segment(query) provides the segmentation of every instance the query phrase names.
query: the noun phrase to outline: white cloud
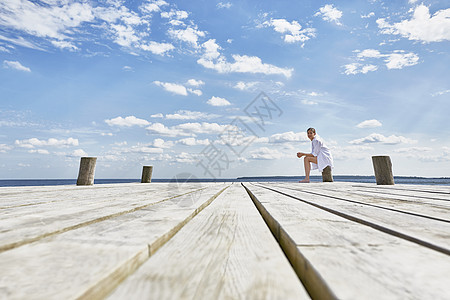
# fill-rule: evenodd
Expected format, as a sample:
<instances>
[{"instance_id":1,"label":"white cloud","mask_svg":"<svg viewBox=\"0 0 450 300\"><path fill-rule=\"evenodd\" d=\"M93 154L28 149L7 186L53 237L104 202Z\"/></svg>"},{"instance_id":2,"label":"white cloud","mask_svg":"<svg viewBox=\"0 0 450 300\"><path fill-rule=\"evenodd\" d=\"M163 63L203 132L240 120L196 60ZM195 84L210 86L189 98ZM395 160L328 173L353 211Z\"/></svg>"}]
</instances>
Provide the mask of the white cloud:
<instances>
[{"instance_id":1,"label":"white cloud","mask_svg":"<svg viewBox=\"0 0 450 300\"><path fill-rule=\"evenodd\" d=\"M342 11L341 11L336 8L331 4L326 4L325 6L321 7L317 13L316 12L315 16L321 16L323 20L330 22L334 22L338 25L343 25L340 23L340 19L342 16Z\"/></svg>"},{"instance_id":2,"label":"white cloud","mask_svg":"<svg viewBox=\"0 0 450 300\"><path fill-rule=\"evenodd\" d=\"M38 37L46 37L61 41L67 39L66 34L73 28L77 27L84 22L90 22L94 20L93 8L87 3L63 3L63 5L44 5L30 1L20 0L2 0L0 8L3 12L0 16L0 25L19 30Z\"/></svg>"},{"instance_id":3,"label":"white cloud","mask_svg":"<svg viewBox=\"0 0 450 300\"><path fill-rule=\"evenodd\" d=\"M112 145L120 147L122 146L126 146L128 144L127 141L122 141L124 142L116 142Z\"/></svg>"},{"instance_id":4,"label":"white cloud","mask_svg":"<svg viewBox=\"0 0 450 300\"><path fill-rule=\"evenodd\" d=\"M371 71L375 71L379 68L377 66L370 64L363 65L359 63L352 63L350 64L344 65L345 69L344 73L347 75L352 75L360 73L365 74Z\"/></svg>"},{"instance_id":5,"label":"white cloud","mask_svg":"<svg viewBox=\"0 0 450 300\"><path fill-rule=\"evenodd\" d=\"M357 54L357 57L361 59L364 58L377 58L384 57L378 50L374 49L365 49Z\"/></svg>"},{"instance_id":6,"label":"white cloud","mask_svg":"<svg viewBox=\"0 0 450 300\"><path fill-rule=\"evenodd\" d=\"M302 99L304 100L301 100L301 103L307 105L316 105L319 103L311 100Z\"/></svg>"},{"instance_id":7,"label":"white cloud","mask_svg":"<svg viewBox=\"0 0 450 300\"><path fill-rule=\"evenodd\" d=\"M162 113L158 113L156 114L152 114L151 117L154 118L164 118L164 115Z\"/></svg>"},{"instance_id":8,"label":"white cloud","mask_svg":"<svg viewBox=\"0 0 450 300\"><path fill-rule=\"evenodd\" d=\"M201 90L188 88L187 90L189 90L187 91L198 96L201 96L203 93Z\"/></svg>"},{"instance_id":9,"label":"white cloud","mask_svg":"<svg viewBox=\"0 0 450 300\"><path fill-rule=\"evenodd\" d=\"M271 160L283 158L285 155L279 151L275 149L270 149L266 147L263 147L256 150L250 152L250 157L251 159L264 160Z\"/></svg>"},{"instance_id":10,"label":"white cloud","mask_svg":"<svg viewBox=\"0 0 450 300\"><path fill-rule=\"evenodd\" d=\"M366 65L362 66L361 70L359 71L364 74L365 74L369 72L375 71L379 68L377 66L369 64L370 65Z\"/></svg>"},{"instance_id":11,"label":"white cloud","mask_svg":"<svg viewBox=\"0 0 450 300\"><path fill-rule=\"evenodd\" d=\"M390 135L392 136L385 137L384 135L376 133L373 133L366 137L358 139L353 140L349 142L350 144L361 145L361 144L376 143L391 144L391 145L403 143L411 144L413 143L417 143L417 140L410 139L402 136Z\"/></svg>"},{"instance_id":12,"label":"white cloud","mask_svg":"<svg viewBox=\"0 0 450 300\"><path fill-rule=\"evenodd\" d=\"M378 70L378 66L373 64L364 64L360 62L365 62L367 60L378 60L380 63L380 58L384 62L387 69L401 69L405 67L412 66L418 63L419 59L418 55L412 52L406 53L402 50L396 50L390 53L383 54L379 51L375 49L366 49L362 51L357 50L353 52L357 52L356 58L359 62L351 63L343 66L345 67L344 73L347 75L352 75L360 73L365 74L374 71Z\"/></svg>"},{"instance_id":13,"label":"white cloud","mask_svg":"<svg viewBox=\"0 0 450 300\"><path fill-rule=\"evenodd\" d=\"M224 8L227 9L231 8L232 4L233 3L228 2L224 3L223 2L219 2L216 6L217 8L222 9Z\"/></svg>"},{"instance_id":14,"label":"white cloud","mask_svg":"<svg viewBox=\"0 0 450 300\"><path fill-rule=\"evenodd\" d=\"M169 119L186 120L205 119L209 119L219 117L218 115L205 113L203 112L184 110L180 110L172 114L166 114L165 118Z\"/></svg>"},{"instance_id":15,"label":"white cloud","mask_svg":"<svg viewBox=\"0 0 450 300\"><path fill-rule=\"evenodd\" d=\"M37 50L45 51L44 49L32 42L26 40L22 37L20 36L16 38L4 37L6 36L0 35L0 40L2 40L24 47Z\"/></svg>"},{"instance_id":16,"label":"white cloud","mask_svg":"<svg viewBox=\"0 0 450 300\"><path fill-rule=\"evenodd\" d=\"M125 71L133 71L133 68L129 66L124 66L122 69Z\"/></svg>"},{"instance_id":17,"label":"white cloud","mask_svg":"<svg viewBox=\"0 0 450 300\"><path fill-rule=\"evenodd\" d=\"M431 96L436 97L436 96L440 96L445 94L450 93L450 89L446 89L448 90L439 91L431 94Z\"/></svg>"},{"instance_id":18,"label":"white cloud","mask_svg":"<svg viewBox=\"0 0 450 300\"><path fill-rule=\"evenodd\" d=\"M27 151L30 153L34 153L47 155L51 153L48 150L44 149L34 149Z\"/></svg>"},{"instance_id":19,"label":"white cloud","mask_svg":"<svg viewBox=\"0 0 450 300\"><path fill-rule=\"evenodd\" d=\"M181 152L181 153L175 156L173 160L176 162L181 163L193 163L197 162L197 160L195 156L189 153L183 152Z\"/></svg>"},{"instance_id":20,"label":"white cloud","mask_svg":"<svg viewBox=\"0 0 450 300\"><path fill-rule=\"evenodd\" d=\"M374 12L371 12L366 15L361 15L361 18L370 18L376 15L375 14Z\"/></svg>"},{"instance_id":21,"label":"white cloud","mask_svg":"<svg viewBox=\"0 0 450 300\"><path fill-rule=\"evenodd\" d=\"M58 48L63 49L68 49L70 51L76 51L80 49L75 45L73 43L66 41L51 41L52 44Z\"/></svg>"},{"instance_id":22,"label":"white cloud","mask_svg":"<svg viewBox=\"0 0 450 300\"><path fill-rule=\"evenodd\" d=\"M31 72L31 69L22 65L20 62L16 61L12 61L4 60L3 65L4 68L16 69L17 70L27 72Z\"/></svg>"},{"instance_id":23,"label":"white cloud","mask_svg":"<svg viewBox=\"0 0 450 300\"><path fill-rule=\"evenodd\" d=\"M181 129L175 128L173 127L169 128L164 125L165 124L159 123L154 123L152 124L146 128L149 133L154 134L158 134L164 136L174 137L181 136L192 136L195 134L185 132Z\"/></svg>"},{"instance_id":24,"label":"white cloud","mask_svg":"<svg viewBox=\"0 0 450 300\"><path fill-rule=\"evenodd\" d=\"M195 27L188 27L185 29L169 29L168 33L173 39L189 43L192 46L196 48L200 46L198 46L198 41L199 37L203 37L205 36L205 32L199 30Z\"/></svg>"},{"instance_id":25,"label":"white cloud","mask_svg":"<svg viewBox=\"0 0 450 300\"><path fill-rule=\"evenodd\" d=\"M248 82L238 81L234 87L235 88L241 90L251 90L255 88L259 83L257 82Z\"/></svg>"},{"instance_id":26,"label":"white cloud","mask_svg":"<svg viewBox=\"0 0 450 300\"><path fill-rule=\"evenodd\" d=\"M86 157L89 155L82 149L77 149L73 151L71 155L71 156L78 157Z\"/></svg>"},{"instance_id":27,"label":"white cloud","mask_svg":"<svg viewBox=\"0 0 450 300\"><path fill-rule=\"evenodd\" d=\"M153 155L149 157L147 157L144 159L151 161L168 161L172 162L173 160L172 156L171 156L168 154L161 154L157 155Z\"/></svg>"},{"instance_id":28,"label":"white cloud","mask_svg":"<svg viewBox=\"0 0 450 300\"><path fill-rule=\"evenodd\" d=\"M17 140L15 141L15 145L25 148L30 148L46 146L57 147L61 147L78 146L79 142L78 139L71 138L65 139L61 139L59 140L54 138L50 138L47 140L40 140L36 138L32 138L28 139L22 140Z\"/></svg>"},{"instance_id":29,"label":"white cloud","mask_svg":"<svg viewBox=\"0 0 450 300\"><path fill-rule=\"evenodd\" d=\"M209 145L210 143L211 142L207 139L196 139L192 137L188 138L186 138L178 140L177 143L184 145L190 146L203 145Z\"/></svg>"},{"instance_id":30,"label":"white cloud","mask_svg":"<svg viewBox=\"0 0 450 300\"><path fill-rule=\"evenodd\" d=\"M139 48L145 51L148 51L154 54L160 55L164 55L168 52L176 48L171 44L169 43L161 43L153 41L148 42L150 43L145 44L141 44L140 43Z\"/></svg>"},{"instance_id":31,"label":"white cloud","mask_svg":"<svg viewBox=\"0 0 450 300\"><path fill-rule=\"evenodd\" d=\"M217 123L211 123L203 122L201 123L185 123L174 126L175 129L178 129L183 131L188 134L185 135L206 134L215 134L222 133L225 129L229 129L229 125L221 125Z\"/></svg>"},{"instance_id":32,"label":"white cloud","mask_svg":"<svg viewBox=\"0 0 450 300\"><path fill-rule=\"evenodd\" d=\"M0 25L39 38L58 48L71 51L78 51L83 43L91 40L85 33L89 32L89 27L98 31L113 42L128 49L135 54L135 49L146 51L159 55L164 55L175 47L168 43L160 43L148 40L150 27L149 19L152 12L160 11L160 7L169 4L162 0L144 2L139 8L140 14L126 7L122 1L112 1L94 2L83 1L83 3L72 1L50 1L42 2L19 0L3 0L0 4ZM21 37L17 38L0 37L2 39L23 46L35 49L44 50L39 46ZM184 13L173 12L175 16L180 16ZM43 43L39 39L36 43Z\"/></svg>"},{"instance_id":33,"label":"white cloud","mask_svg":"<svg viewBox=\"0 0 450 300\"><path fill-rule=\"evenodd\" d=\"M287 43L292 43L299 42L303 43L311 38L315 37L315 28L307 28L302 30L302 26L298 22L294 20L295 21L290 22L284 19L272 19L263 23L263 25L268 26L272 26L276 32L284 34L284 41Z\"/></svg>"},{"instance_id":34,"label":"white cloud","mask_svg":"<svg viewBox=\"0 0 450 300\"><path fill-rule=\"evenodd\" d=\"M176 10L172 9L168 12L163 12L161 13L161 17L164 18L175 19L180 20L188 18L189 14L188 12L180 10Z\"/></svg>"},{"instance_id":35,"label":"white cloud","mask_svg":"<svg viewBox=\"0 0 450 300\"><path fill-rule=\"evenodd\" d=\"M215 70L221 73L260 73L268 75L277 74L283 75L288 78L292 76L293 69L281 68L270 64L264 63L262 61L259 57L243 55L232 55L234 62L231 63L227 61L228 60L217 51L221 49L212 38L201 45L205 51L201 58L196 62L206 68Z\"/></svg>"},{"instance_id":36,"label":"white cloud","mask_svg":"<svg viewBox=\"0 0 450 300\"><path fill-rule=\"evenodd\" d=\"M186 84L194 87L198 87L204 85L205 83L204 81L200 80L193 79L189 79Z\"/></svg>"},{"instance_id":37,"label":"white cloud","mask_svg":"<svg viewBox=\"0 0 450 300\"><path fill-rule=\"evenodd\" d=\"M153 83L164 88L167 91L171 92L175 94L186 96L188 95L188 91L187 90L184 86L179 84L166 82L154 81Z\"/></svg>"},{"instance_id":38,"label":"white cloud","mask_svg":"<svg viewBox=\"0 0 450 300\"><path fill-rule=\"evenodd\" d=\"M139 45L140 39L140 37L136 34L135 30L132 26L128 25L118 24L110 24L110 27L112 32L115 36L114 42L121 46L128 48L132 48L135 45Z\"/></svg>"},{"instance_id":39,"label":"white cloud","mask_svg":"<svg viewBox=\"0 0 450 300\"><path fill-rule=\"evenodd\" d=\"M372 155L373 155L373 147L365 145L353 145L349 146L331 146L330 149L332 153L334 161L335 160L359 160L366 159Z\"/></svg>"},{"instance_id":40,"label":"white cloud","mask_svg":"<svg viewBox=\"0 0 450 300\"><path fill-rule=\"evenodd\" d=\"M157 0L155 1L148 1L143 3L139 8L142 12L147 13L159 12L161 11L161 7L164 6L168 5L168 3L162 0Z\"/></svg>"},{"instance_id":41,"label":"white cloud","mask_svg":"<svg viewBox=\"0 0 450 300\"><path fill-rule=\"evenodd\" d=\"M188 93L194 94L198 96L200 96L203 94L201 90L197 89L187 88L181 84L165 82L158 81L154 81L153 83L164 88L167 91L171 92L175 94L186 96L188 95ZM198 84L198 82L195 83Z\"/></svg>"},{"instance_id":42,"label":"white cloud","mask_svg":"<svg viewBox=\"0 0 450 300\"><path fill-rule=\"evenodd\" d=\"M133 126L146 126L150 124L151 123L146 120L137 118L134 116L128 116L124 118L120 117L112 118L114 119L105 120L105 124L106 123L110 126L130 127Z\"/></svg>"},{"instance_id":43,"label":"white cloud","mask_svg":"<svg viewBox=\"0 0 450 300\"><path fill-rule=\"evenodd\" d=\"M223 49L216 43L215 39L210 39L202 44L202 46L204 50L204 54L203 54L202 58L208 61L209 60L218 59L221 55L219 51L219 50Z\"/></svg>"},{"instance_id":44,"label":"white cloud","mask_svg":"<svg viewBox=\"0 0 450 300\"><path fill-rule=\"evenodd\" d=\"M400 148L393 150L394 152L399 153L410 153L425 152L429 152L433 151L433 149L429 147L406 147L404 148Z\"/></svg>"},{"instance_id":45,"label":"white cloud","mask_svg":"<svg viewBox=\"0 0 450 300\"><path fill-rule=\"evenodd\" d=\"M411 159L420 160L427 163L432 162L445 162L450 161L450 148L446 147L441 147L441 150L435 149L428 147L408 147L404 148L395 149L394 152L402 156L400 157L405 157Z\"/></svg>"},{"instance_id":46,"label":"white cloud","mask_svg":"<svg viewBox=\"0 0 450 300\"><path fill-rule=\"evenodd\" d=\"M307 136L306 132L298 132L296 133L292 131L287 132L275 134L274 134L269 138L269 142L272 143L303 142L310 142L310 141Z\"/></svg>"},{"instance_id":47,"label":"white cloud","mask_svg":"<svg viewBox=\"0 0 450 300\"><path fill-rule=\"evenodd\" d=\"M386 65L388 69L401 69L408 66L412 66L417 64L419 59L419 57L414 53L393 53L389 55L389 57L384 61L386 61Z\"/></svg>"},{"instance_id":48,"label":"white cloud","mask_svg":"<svg viewBox=\"0 0 450 300\"><path fill-rule=\"evenodd\" d=\"M0 144L0 153L6 153L7 151L12 149L12 147L8 145L4 144Z\"/></svg>"},{"instance_id":49,"label":"white cloud","mask_svg":"<svg viewBox=\"0 0 450 300\"><path fill-rule=\"evenodd\" d=\"M440 42L446 40L450 40L450 8L437 11L432 17L429 11L429 8L423 4L417 6L414 10L413 17L409 20L405 20L398 23L390 24L383 18L377 20L378 27L381 29L381 33L388 34L400 35L411 40L416 40L428 43L431 42Z\"/></svg>"},{"instance_id":50,"label":"white cloud","mask_svg":"<svg viewBox=\"0 0 450 300\"><path fill-rule=\"evenodd\" d=\"M214 106L227 106L232 104L227 100L223 98L219 97L212 96L207 102L207 104Z\"/></svg>"},{"instance_id":51,"label":"white cloud","mask_svg":"<svg viewBox=\"0 0 450 300\"><path fill-rule=\"evenodd\" d=\"M3 52L10 53L10 50L2 46L0 46L0 52Z\"/></svg>"},{"instance_id":52,"label":"white cloud","mask_svg":"<svg viewBox=\"0 0 450 300\"><path fill-rule=\"evenodd\" d=\"M171 141L165 141L162 139L158 138L156 139L155 139L151 145L156 148L170 148L175 144Z\"/></svg>"},{"instance_id":53,"label":"white cloud","mask_svg":"<svg viewBox=\"0 0 450 300\"><path fill-rule=\"evenodd\" d=\"M130 147L130 148L124 150L123 152L126 153L137 153L152 154L156 154L163 153L163 149L161 148L157 148L146 145L138 144L138 145Z\"/></svg>"},{"instance_id":54,"label":"white cloud","mask_svg":"<svg viewBox=\"0 0 450 300\"><path fill-rule=\"evenodd\" d=\"M366 120L356 125L357 128L370 128L381 127L382 125L382 123L375 119L370 119L372 120Z\"/></svg>"}]
</instances>

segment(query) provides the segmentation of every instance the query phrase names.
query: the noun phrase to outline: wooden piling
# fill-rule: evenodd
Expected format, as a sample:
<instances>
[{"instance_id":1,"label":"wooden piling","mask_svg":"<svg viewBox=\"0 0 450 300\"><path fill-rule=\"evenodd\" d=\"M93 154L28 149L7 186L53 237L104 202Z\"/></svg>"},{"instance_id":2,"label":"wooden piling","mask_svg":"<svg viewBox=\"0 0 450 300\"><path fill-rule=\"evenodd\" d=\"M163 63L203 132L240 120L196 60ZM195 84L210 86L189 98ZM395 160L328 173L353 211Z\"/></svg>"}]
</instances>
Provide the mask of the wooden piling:
<instances>
[{"instance_id":1,"label":"wooden piling","mask_svg":"<svg viewBox=\"0 0 450 300\"><path fill-rule=\"evenodd\" d=\"M392 170L392 165L391 160L389 156L372 156L372 160L374 169L375 176L377 185L394 185L394 180Z\"/></svg>"},{"instance_id":2,"label":"wooden piling","mask_svg":"<svg viewBox=\"0 0 450 300\"><path fill-rule=\"evenodd\" d=\"M333 182L332 171L331 173L331 168L332 167L328 166L327 167L323 169L322 174L322 181L325 182Z\"/></svg>"},{"instance_id":3,"label":"wooden piling","mask_svg":"<svg viewBox=\"0 0 450 300\"><path fill-rule=\"evenodd\" d=\"M81 157L80 163L80 167L77 181L77 185L93 185L94 183L94 179L95 167L97 158L95 157Z\"/></svg>"},{"instance_id":4,"label":"wooden piling","mask_svg":"<svg viewBox=\"0 0 450 300\"><path fill-rule=\"evenodd\" d=\"M153 166L143 166L142 174L141 183L149 183L151 182L151 178L152 174Z\"/></svg>"}]
</instances>

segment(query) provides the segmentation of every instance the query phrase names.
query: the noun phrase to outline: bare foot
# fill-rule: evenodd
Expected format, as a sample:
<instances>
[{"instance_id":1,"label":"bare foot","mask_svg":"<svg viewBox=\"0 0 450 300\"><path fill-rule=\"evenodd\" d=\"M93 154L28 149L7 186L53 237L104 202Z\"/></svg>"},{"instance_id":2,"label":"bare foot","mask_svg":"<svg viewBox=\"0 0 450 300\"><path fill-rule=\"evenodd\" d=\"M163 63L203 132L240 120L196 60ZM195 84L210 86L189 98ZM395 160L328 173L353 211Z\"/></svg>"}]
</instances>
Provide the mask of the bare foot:
<instances>
[{"instance_id":1,"label":"bare foot","mask_svg":"<svg viewBox=\"0 0 450 300\"><path fill-rule=\"evenodd\" d=\"M304 179L298 182L301 183L309 183L310 181L311 180Z\"/></svg>"}]
</instances>

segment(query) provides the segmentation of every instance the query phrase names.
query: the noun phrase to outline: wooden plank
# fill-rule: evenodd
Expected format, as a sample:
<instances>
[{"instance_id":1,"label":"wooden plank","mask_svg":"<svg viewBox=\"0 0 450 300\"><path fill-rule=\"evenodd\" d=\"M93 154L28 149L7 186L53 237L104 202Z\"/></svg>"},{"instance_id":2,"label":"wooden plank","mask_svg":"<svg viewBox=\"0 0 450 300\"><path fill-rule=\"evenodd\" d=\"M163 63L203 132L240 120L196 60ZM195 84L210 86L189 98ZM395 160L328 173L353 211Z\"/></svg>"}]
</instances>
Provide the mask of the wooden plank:
<instances>
[{"instance_id":1,"label":"wooden plank","mask_svg":"<svg viewBox=\"0 0 450 300\"><path fill-rule=\"evenodd\" d=\"M361 187L378 190L387 190L408 191L412 191L426 193L431 194L435 194L450 195L450 186L440 185L425 185L403 184L397 184L394 186L389 187L383 186L379 186L372 184L354 183L350 186L357 187Z\"/></svg>"},{"instance_id":2,"label":"wooden plank","mask_svg":"<svg viewBox=\"0 0 450 300\"><path fill-rule=\"evenodd\" d=\"M331 189L339 189L351 191L363 191L387 195L410 196L417 198L424 199L428 199L446 201L450 201L450 188L448 193L441 190L441 188L446 186L431 186L427 185L423 186L409 185L381 186L370 184L361 184L356 184L348 185L350 184L341 185L341 184L332 186ZM325 185L320 187L327 188Z\"/></svg>"},{"instance_id":3,"label":"wooden plank","mask_svg":"<svg viewBox=\"0 0 450 300\"><path fill-rule=\"evenodd\" d=\"M450 223L450 203L432 201L408 197L395 196L387 197L382 197L368 193L361 193L340 188L326 187L313 187L307 188L296 185L279 184L277 185L271 185L271 187L278 188L282 188L295 191L299 191L308 194L327 196L343 203L347 202L367 205L390 210L395 210L404 212L442 220Z\"/></svg>"},{"instance_id":4,"label":"wooden plank","mask_svg":"<svg viewBox=\"0 0 450 300\"><path fill-rule=\"evenodd\" d=\"M345 219L302 202L296 201L278 193L253 185L246 184L255 197L255 201L261 206L263 215L297 271L312 297L319 299L331 298L348 299L407 299L411 298L422 299L445 299L448 295L448 278L450 274L450 261L446 255L349 220ZM329 293L323 293L328 289Z\"/></svg>"},{"instance_id":5,"label":"wooden plank","mask_svg":"<svg viewBox=\"0 0 450 300\"><path fill-rule=\"evenodd\" d=\"M364 188L353 187L349 190L355 191L374 194L376 195L396 197L421 200L426 200L431 203L440 203L436 201L442 201L442 203L450 203L450 196L445 194L435 194L427 192L418 191L410 190L401 190L403 191L395 190L380 189Z\"/></svg>"},{"instance_id":6,"label":"wooden plank","mask_svg":"<svg viewBox=\"0 0 450 300\"><path fill-rule=\"evenodd\" d=\"M171 240L114 291L107 299L122 299L126 298L139 299L296 299L309 298L281 250L244 189L239 184L234 184L213 203L188 224Z\"/></svg>"},{"instance_id":7,"label":"wooden plank","mask_svg":"<svg viewBox=\"0 0 450 300\"><path fill-rule=\"evenodd\" d=\"M209 184L207 189L196 192L193 199L190 194L180 197L179 201L167 201L93 224L41 240L0 254L1 275L0 286L0 299L73 299L77 298L88 299L98 299L103 297L151 256L188 222L215 199L228 185L220 184ZM166 188L173 189L173 185Z\"/></svg>"},{"instance_id":8,"label":"wooden plank","mask_svg":"<svg viewBox=\"0 0 450 300\"><path fill-rule=\"evenodd\" d=\"M91 200L95 199L97 203L101 202L110 201L109 197L121 197L131 193L134 194L139 191L144 192L153 192L161 190L167 190L168 183L154 183L145 185L137 183L127 183L123 184L106 184L90 186L65 186L43 187L38 186L32 187L0 187L0 213L5 213L7 208L14 208L13 212L20 213L23 211L19 209L22 206L39 206L50 207L45 204L66 202L68 196L70 199L70 203L86 204ZM191 188L194 189L202 187L202 183L192 183L183 185L184 190Z\"/></svg>"},{"instance_id":9,"label":"wooden plank","mask_svg":"<svg viewBox=\"0 0 450 300\"><path fill-rule=\"evenodd\" d=\"M303 200L307 200L342 214L346 215L364 222L373 224L386 232L390 231L398 236L402 236L410 240L414 240L444 253L450 253L450 223L404 214L398 212L386 210L368 206L351 203L343 203L332 198L328 197L305 193L298 191L279 187L277 190L293 196ZM296 201L296 199L291 199L291 201Z\"/></svg>"},{"instance_id":10,"label":"wooden plank","mask_svg":"<svg viewBox=\"0 0 450 300\"><path fill-rule=\"evenodd\" d=\"M79 197L78 192L59 193L58 197L65 200L56 204L50 203L36 207L30 206L11 208L0 211L0 252L8 250L52 235L61 233L117 216L129 213L160 202L169 200L186 193L190 193L209 185L188 185L180 190L163 184L159 190L151 189L134 185L113 186L111 191L104 188L97 189L91 187L88 195L84 194L85 198L77 201L71 201L71 197ZM113 195L121 186L123 190L117 195Z\"/></svg>"}]
</instances>

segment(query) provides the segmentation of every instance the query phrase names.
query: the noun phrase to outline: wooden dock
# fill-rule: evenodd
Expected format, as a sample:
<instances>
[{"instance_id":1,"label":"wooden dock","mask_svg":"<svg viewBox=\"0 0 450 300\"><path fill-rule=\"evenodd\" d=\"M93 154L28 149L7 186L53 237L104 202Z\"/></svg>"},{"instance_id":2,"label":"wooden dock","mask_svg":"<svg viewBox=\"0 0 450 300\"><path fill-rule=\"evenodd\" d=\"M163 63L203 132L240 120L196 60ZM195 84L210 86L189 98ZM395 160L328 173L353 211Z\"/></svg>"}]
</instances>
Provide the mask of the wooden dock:
<instances>
[{"instance_id":1,"label":"wooden dock","mask_svg":"<svg viewBox=\"0 0 450 300\"><path fill-rule=\"evenodd\" d=\"M333 182L334 183L185 183L117 184L81 186L9 187L0 188L0 299L297 299L450 299L450 187L413 185L378 186L374 184Z\"/></svg>"}]
</instances>

